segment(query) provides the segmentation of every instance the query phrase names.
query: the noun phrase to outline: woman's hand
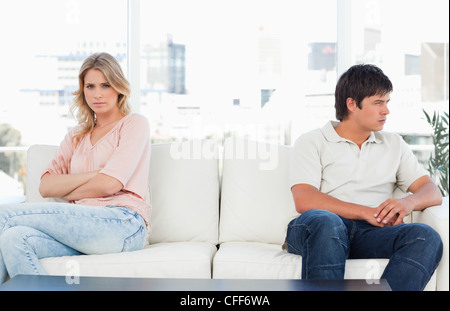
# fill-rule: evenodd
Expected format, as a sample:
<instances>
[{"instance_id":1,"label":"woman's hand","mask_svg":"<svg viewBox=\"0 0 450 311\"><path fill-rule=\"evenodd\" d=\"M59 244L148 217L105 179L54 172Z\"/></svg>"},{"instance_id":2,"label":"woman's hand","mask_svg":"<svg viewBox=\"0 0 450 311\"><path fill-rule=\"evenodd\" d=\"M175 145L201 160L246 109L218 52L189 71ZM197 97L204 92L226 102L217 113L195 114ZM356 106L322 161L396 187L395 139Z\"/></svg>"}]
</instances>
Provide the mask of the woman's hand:
<instances>
[{"instance_id":1,"label":"woman's hand","mask_svg":"<svg viewBox=\"0 0 450 311\"><path fill-rule=\"evenodd\" d=\"M87 198L98 198L107 196L112 195L120 191L123 187L122 183L118 180L110 176L100 173L96 170L96 175L85 183L74 189L62 197L68 201L74 201Z\"/></svg>"},{"instance_id":2,"label":"woman's hand","mask_svg":"<svg viewBox=\"0 0 450 311\"><path fill-rule=\"evenodd\" d=\"M56 171L56 173L60 175L69 174L69 169L66 164L66 162L62 157L58 157L60 158L56 161L54 160L53 164L54 164Z\"/></svg>"},{"instance_id":3,"label":"woman's hand","mask_svg":"<svg viewBox=\"0 0 450 311\"><path fill-rule=\"evenodd\" d=\"M92 171L87 173L77 174L53 174L47 173L42 176L40 184L39 191L42 197L47 198L63 198L74 190L90 181L93 178L98 175L98 171ZM64 167L59 166L60 171L64 171Z\"/></svg>"}]
</instances>

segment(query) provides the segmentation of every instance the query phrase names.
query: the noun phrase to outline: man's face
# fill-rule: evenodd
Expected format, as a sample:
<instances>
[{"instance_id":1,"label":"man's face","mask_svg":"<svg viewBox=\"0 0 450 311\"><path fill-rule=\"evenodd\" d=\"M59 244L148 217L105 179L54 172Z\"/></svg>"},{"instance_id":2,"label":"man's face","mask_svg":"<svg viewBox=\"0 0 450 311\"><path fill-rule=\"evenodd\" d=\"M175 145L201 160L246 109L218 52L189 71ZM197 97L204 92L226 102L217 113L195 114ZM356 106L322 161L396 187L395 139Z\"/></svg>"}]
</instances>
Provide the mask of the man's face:
<instances>
[{"instance_id":1,"label":"man's face","mask_svg":"<svg viewBox=\"0 0 450 311\"><path fill-rule=\"evenodd\" d=\"M359 128L364 131L378 131L382 130L386 121L387 116L390 112L387 105L390 100L390 94L388 93L383 95L376 95L368 97L365 97L361 103L361 110L357 106L353 111L353 117Z\"/></svg>"}]
</instances>

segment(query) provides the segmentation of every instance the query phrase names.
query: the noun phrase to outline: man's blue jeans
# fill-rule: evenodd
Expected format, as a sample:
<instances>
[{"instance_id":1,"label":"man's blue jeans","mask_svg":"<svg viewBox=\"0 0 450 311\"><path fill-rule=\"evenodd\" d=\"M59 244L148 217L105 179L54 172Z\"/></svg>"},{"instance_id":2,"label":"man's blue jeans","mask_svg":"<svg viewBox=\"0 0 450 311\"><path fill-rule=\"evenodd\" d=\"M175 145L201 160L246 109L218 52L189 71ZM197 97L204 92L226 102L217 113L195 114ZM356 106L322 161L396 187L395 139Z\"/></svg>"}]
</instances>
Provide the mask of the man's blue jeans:
<instances>
[{"instance_id":1,"label":"man's blue jeans","mask_svg":"<svg viewBox=\"0 0 450 311\"><path fill-rule=\"evenodd\" d=\"M328 211L312 209L304 213L289 223L286 240L288 252L302 256L302 279L343 279L346 259L389 258L389 262L382 276L387 280L392 290L423 290L437 267L442 255L443 247L440 235L427 225L417 223L409 224L402 224L383 228L372 226L368 222L349 220Z\"/></svg>"},{"instance_id":2,"label":"man's blue jeans","mask_svg":"<svg viewBox=\"0 0 450 311\"><path fill-rule=\"evenodd\" d=\"M5 204L0 206L0 284L4 281L8 273L11 278L18 274L46 274L39 261L40 258L86 254L95 254L114 253L137 250L143 247L146 236L146 224L142 217L135 212L125 207L101 207L87 206L65 203L46 203L23 203L11 205Z\"/></svg>"}]
</instances>

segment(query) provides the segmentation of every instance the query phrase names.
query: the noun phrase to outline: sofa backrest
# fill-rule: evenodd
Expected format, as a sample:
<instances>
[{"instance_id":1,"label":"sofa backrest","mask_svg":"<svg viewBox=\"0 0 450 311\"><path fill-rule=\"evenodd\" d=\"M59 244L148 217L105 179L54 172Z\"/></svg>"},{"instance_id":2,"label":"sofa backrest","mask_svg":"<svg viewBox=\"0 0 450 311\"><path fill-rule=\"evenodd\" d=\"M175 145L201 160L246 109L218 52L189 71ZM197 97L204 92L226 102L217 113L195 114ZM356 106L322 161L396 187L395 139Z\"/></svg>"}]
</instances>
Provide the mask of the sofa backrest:
<instances>
[{"instance_id":1,"label":"sofa backrest","mask_svg":"<svg viewBox=\"0 0 450 311\"><path fill-rule=\"evenodd\" d=\"M151 221L151 233L149 237L149 243L188 241L218 243L219 191L218 164L218 149L216 144L209 141L194 141L196 142L152 145L149 178L149 185L152 208ZM26 192L27 202L59 201L60 200L42 198L39 192L39 186L41 174L57 150L58 146L40 145L34 145L29 148L27 155L27 171Z\"/></svg>"},{"instance_id":2,"label":"sofa backrest","mask_svg":"<svg viewBox=\"0 0 450 311\"><path fill-rule=\"evenodd\" d=\"M33 145L28 148L27 154L27 164L26 168L27 172L26 181L26 202L34 202L57 201L54 199L46 199L41 196L39 192L40 179L44 169L45 169L56 152L59 146L49 145Z\"/></svg>"},{"instance_id":3,"label":"sofa backrest","mask_svg":"<svg viewBox=\"0 0 450 311\"><path fill-rule=\"evenodd\" d=\"M231 138L225 141L224 147L221 195L220 228L219 242L242 241L270 243L280 245L284 243L287 226L290 220L298 216L288 184L288 172L291 147L265 143L261 143L243 139Z\"/></svg>"},{"instance_id":4,"label":"sofa backrest","mask_svg":"<svg viewBox=\"0 0 450 311\"><path fill-rule=\"evenodd\" d=\"M160 242L176 242L181 241L208 242L216 245L218 241L219 202L218 148L216 142L206 141L195 141L157 145L152 145L149 180L151 191L151 200L152 206L150 244Z\"/></svg>"}]
</instances>

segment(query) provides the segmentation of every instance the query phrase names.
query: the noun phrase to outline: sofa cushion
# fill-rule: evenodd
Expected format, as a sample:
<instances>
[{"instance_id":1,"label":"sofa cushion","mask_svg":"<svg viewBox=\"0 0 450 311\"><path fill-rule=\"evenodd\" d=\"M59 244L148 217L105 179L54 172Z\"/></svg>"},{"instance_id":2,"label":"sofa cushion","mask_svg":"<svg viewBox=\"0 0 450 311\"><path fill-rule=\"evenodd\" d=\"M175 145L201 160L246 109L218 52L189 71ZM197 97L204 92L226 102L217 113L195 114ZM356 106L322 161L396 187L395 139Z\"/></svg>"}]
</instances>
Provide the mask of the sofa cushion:
<instances>
[{"instance_id":1,"label":"sofa cushion","mask_svg":"<svg viewBox=\"0 0 450 311\"><path fill-rule=\"evenodd\" d=\"M235 279L301 279L302 258L301 256L288 253L281 249L281 245L276 245L264 243L248 242L226 242L221 245L213 260L213 278L222 279L228 278ZM385 268L389 261L388 259L347 259L344 279L364 279L369 282L373 282L380 278ZM436 274L434 274L426 286L425 290L435 290L436 286Z\"/></svg>"},{"instance_id":2,"label":"sofa cushion","mask_svg":"<svg viewBox=\"0 0 450 311\"><path fill-rule=\"evenodd\" d=\"M213 278L258 279L301 279L301 256L290 254L282 250L280 245L252 242L226 242L221 244L219 250L214 257L213 266Z\"/></svg>"},{"instance_id":3,"label":"sofa cushion","mask_svg":"<svg viewBox=\"0 0 450 311\"><path fill-rule=\"evenodd\" d=\"M218 241L219 198L218 151L217 144L211 141L196 141L156 145L152 145L149 179L151 191L151 201L152 207L150 243L189 241L206 242L216 245Z\"/></svg>"},{"instance_id":4,"label":"sofa cushion","mask_svg":"<svg viewBox=\"0 0 450 311\"><path fill-rule=\"evenodd\" d=\"M224 146L222 190L221 195L220 242L241 241L270 243L282 245L284 241L287 225L291 219L298 216L294 204L288 183L288 176L289 160L291 147L251 141L242 139L230 138L225 141Z\"/></svg>"},{"instance_id":5,"label":"sofa cushion","mask_svg":"<svg viewBox=\"0 0 450 311\"><path fill-rule=\"evenodd\" d=\"M35 202L58 201L54 199L43 199L39 192L40 179L44 169L45 169L53 157L57 150L59 146L47 145L33 145L28 148L27 154L27 162L26 193L26 202Z\"/></svg>"},{"instance_id":6,"label":"sofa cushion","mask_svg":"<svg viewBox=\"0 0 450 311\"><path fill-rule=\"evenodd\" d=\"M288 253L282 249L280 245L250 242L228 242L222 244L213 261L213 278L237 278L260 279L301 279L302 258L301 256ZM388 262L388 259L351 259L346 261L346 266L345 279L379 279Z\"/></svg>"},{"instance_id":7,"label":"sofa cushion","mask_svg":"<svg viewBox=\"0 0 450 311\"><path fill-rule=\"evenodd\" d=\"M46 258L40 260L43 267L49 275L60 275L73 277L80 276L117 277L136 277L159 278L211 278L211 265L212 259L216 251L216 247L208 243L188 242L181 242L177 243L161 243L148 246L141 250L114 254L90 255L55 257Z\"/></svg>"},{"instance_id":8,"label":"sofa cushion","mask_svg":"<svg viewBox=\"0 0 450 311\"><path fill-rule=\"evenodd\" d=\"M192 142L152 145L149 176L149 184L151 191L152 214L150 220L151 226L150 243L187 241L206 242L214 244L218 243L219 191L218 162L218 151L217 144L211 141L190 141ZM57 150L58 146L40 145L34 145L29 148L27 155L27 202L62 201L57 199L43 199L39 192L39 186L41 174Z\"/></svg>"}]
</instances>

